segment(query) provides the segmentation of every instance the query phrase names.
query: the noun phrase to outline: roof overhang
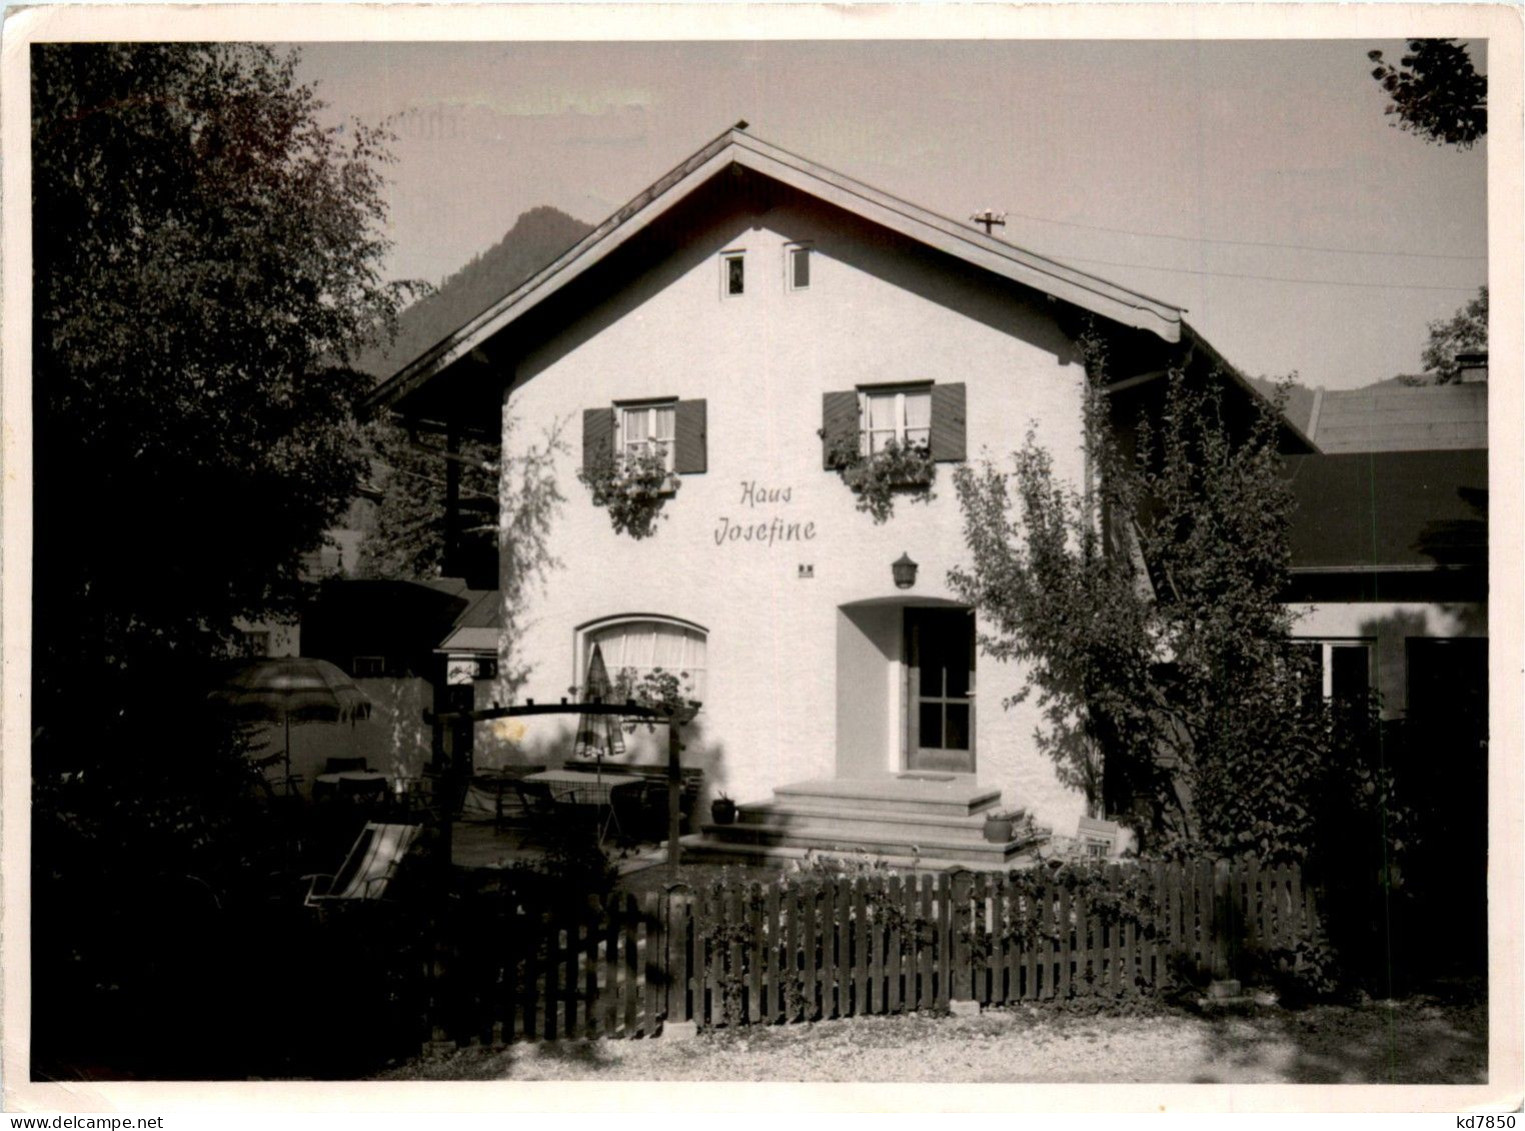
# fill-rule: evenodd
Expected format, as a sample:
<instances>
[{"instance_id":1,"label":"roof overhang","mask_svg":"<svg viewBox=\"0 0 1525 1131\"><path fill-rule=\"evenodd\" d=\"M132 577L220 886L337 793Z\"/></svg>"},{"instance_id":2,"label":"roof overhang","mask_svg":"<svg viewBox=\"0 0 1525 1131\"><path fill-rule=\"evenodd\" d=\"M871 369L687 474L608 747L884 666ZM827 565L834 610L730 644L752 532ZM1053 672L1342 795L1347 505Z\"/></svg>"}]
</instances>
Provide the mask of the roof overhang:
<instances>
[{"instance_id":1,"label":"roof overhang","mask_svg":"<svg viewBox=\"0 0 1525 1131\"><path fill-rule=\"evenodd\" d=\"M1182 341L1182 309L1010 245L970 226L925 210L732 128L724 133L653 183L534 276L382 383L366 398L369 407L394 407L624 246L660 217L731 166L748 170L827 202L880 226L1009 280L1030 287L1124 326L1147 331L1170 343Z\"/></svg>"}]
</instances>

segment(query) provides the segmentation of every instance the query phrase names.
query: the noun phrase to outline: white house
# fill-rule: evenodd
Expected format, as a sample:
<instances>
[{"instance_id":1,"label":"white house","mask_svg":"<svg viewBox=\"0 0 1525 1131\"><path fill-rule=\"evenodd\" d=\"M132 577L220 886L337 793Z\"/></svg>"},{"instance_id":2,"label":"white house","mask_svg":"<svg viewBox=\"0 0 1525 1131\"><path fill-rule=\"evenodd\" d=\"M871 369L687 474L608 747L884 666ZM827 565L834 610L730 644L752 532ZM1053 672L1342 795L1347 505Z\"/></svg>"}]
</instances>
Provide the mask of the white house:
<instances>
[{"instance_id":1,"label":"white house","mask_svg":"<svg viewBox=\"0 0 1525 1131\"><path fill-rule=\"evenodd\" d=\"M1024 251L767 144L738 126L724 133L646 189L545 269L384 383L374 400L453 434L505 427L508 452L559 425L565 445L552 460L561 502L545 548L557 564L540 584L517 574L513 531L505 532L503 588L513 626L499 669L528 669L517 698L554 701L583 685L595 644L609 669L678 670L701 707L683 759L705 769L708 783L758 811L781 786L776 811L871 801L887 812L911 794L971 813L992 802L1025 807L1059 832L1072 832L1086 805L1035 747L1033 705L1003 706L1024 684L1020 669L978 655L976 617L959 603L946 578L966 552L951 472L960 460L1008 455L1031 427L1070 481L1083 482L1082 399L1085 377L1075 339L1089 320L1110 339L1112 385L1131 408L1147 405L1171 365L1204 381L1221 360L1172 306ZM842 430L875 452L889 439L928 447L937 469L929 500L902 494L885 522L866 514L827 458L822 436ZM577 474L600 454L656 445L675 483L648 538L619 533ZM569 753L575 719L502 730L515 759L541 761ZM1257 394L1232 374L1229 393L1242 408ZM505 514L518 487L512 467L504 474ZM658 757L638 740L628 757ZM1292 450L1311 450L1289 427ZM914 561L914 582L894 573Z\"/></svg>"}]
</instances>

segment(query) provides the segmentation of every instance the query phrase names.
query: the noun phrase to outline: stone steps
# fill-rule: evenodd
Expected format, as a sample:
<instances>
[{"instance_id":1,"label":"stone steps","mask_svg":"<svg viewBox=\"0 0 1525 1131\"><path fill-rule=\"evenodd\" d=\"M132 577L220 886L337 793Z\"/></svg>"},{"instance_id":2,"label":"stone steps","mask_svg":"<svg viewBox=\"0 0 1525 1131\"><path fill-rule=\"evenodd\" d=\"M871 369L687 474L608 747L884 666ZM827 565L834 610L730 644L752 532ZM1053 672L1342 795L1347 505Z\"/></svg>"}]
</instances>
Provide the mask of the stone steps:
<instances>
[{"instance_id":1,"label":"stone steps","mask_svg":"<svg viewBox=\"0 0 1525 1131\"><path fill-rule=\"evenodd\" d=\"M778 787L774 791L776 800L785 804L828 805L839 811L866 810L877 813L937 814L947 816L968 816L996 805L1000 798L1000 790L979 787L967 779L947 774L923 777L889 777L870 779L826 779L796 783Z\"/></svg>"},{"instance_id":2,"label":"stone steps","mask_svg":"<svg viewBox=\"0 0 1525 1131\"><path fill-rule=\"evenodd\" d=\"M853 808L844 809L821 803L806 804L778 800L739 807L737 825L784 829L804 835L833 836L846 840L865 838L880 840L894 839L919 844L924 841L967 843L984 843L983 816Z\"/></svg>"},{"instance_id":3,"label":"stone steps","mask_svg":"<svg viewBox=\"0 0 1525 1131\"><path fill-rule=\"evenodd\" d=\"M834 851L787 845L761 845L715 840L701 834L690 834L681 838L685 863L725 864L785 868L812 855L851 855L852 849ZM971 862L968 858L900 855L892 853L872 853L875 862L903 871L938 872L960 869L1005 871L1010 868L1025 868L1038 862L1029 850L1024 848L1014 858L1004 862Z\"/></svg>"},{"instance_id":4,"label":"stone steps","mask_svg":"<svg viewBox=\"0 0 1525 1131\"><path fill-rule=\"evenodd\" d=\"M983 865L1002 865L1016 855L1023 846L1019 841L992 843L982 839L910 838L889 829L876 829L865 824L850 831L822 830L813 832L792 827L749 823L722 825L707 823L700 827L705 837L728 845L743 844L808 848L831 853L863 851L875 856L897 855L911 858L917 855L940 859L955 859Z\"/></svg>"},{"instance_id":5,"label":"stone steps","mask_svg":"<svg viewBox=\"0 0 1525 1131\"><path fill-rule=\"evenodd\" d=\"M968 776L921 774L875 778L807 781L777 787L773 801L741 805L735 824L705 823L698 835L683 839L686 857L751 863L788 862L812 853L831 855L864 853L898 867L1000 869L1012 866L1035 842L1030 838L997 844L984 840L983 813L999 805L1000 791L978 786Z\"/></svg>"}]
</instances>

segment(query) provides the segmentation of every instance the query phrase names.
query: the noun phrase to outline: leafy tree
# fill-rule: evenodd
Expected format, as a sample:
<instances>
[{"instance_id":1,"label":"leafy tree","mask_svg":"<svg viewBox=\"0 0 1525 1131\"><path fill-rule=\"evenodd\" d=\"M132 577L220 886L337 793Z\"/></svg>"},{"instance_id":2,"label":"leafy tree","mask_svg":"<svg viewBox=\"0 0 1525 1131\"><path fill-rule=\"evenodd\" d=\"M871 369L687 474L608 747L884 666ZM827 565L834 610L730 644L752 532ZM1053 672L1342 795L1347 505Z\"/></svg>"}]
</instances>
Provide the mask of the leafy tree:
<instances>
[{"instance_id":1,"label":"leafy tree","mask_svg":"<svg viewBox=\"0 0 1525 1131\"><path fill-rule=\"evenodd\" d=\"M450 574L465 575L476 587L491 588L497 586L498 490L499 463L496 447L477 440L463 440L457 453L448 452L441 437L413 437L405 427L386 419L369 423L365 437L371 481L379 496L361 542L357 570L359 576L405 580L429 580ZM456 468L459 517L454 561L450 560L447 529L447 482L452 464Z\"/></svg>"},{"instance_id":2,"label":"leafy tree","mask_svg":"<svg viewBox=\"0 0 1525 1131\"><path fill-rule=\"evenodd\" d=\"M992 464L962 467L955 476L972 564L953 573L952 584L990 626L980 644L989 655L1026 664L1027 684L1019 699L1036 690L1043 723L1035 737L1068 783L1084 789L1092 805L1137 821L1151 851L1256 854L1269 859L1304 859L1320 836L1314 799L1333 783L1330 752L1334 719L1310 687L1309 659L1290 646L1291 614L1280 600L1288 563L1287 535L1292 499L1277 452L1277 414L1265 408L1245 427L1226 422L1218 383L1201 389L1172 373L1158 427L1140 423L1129 455L1111 426L1099 387L1104 382L1105 358L1094 339L1086 343L1091 377L1084 423L1095 486L1086 492L1057 480L1050 455L1029 436L1007 474Z\"/></svg>"},{"instance_id":3,"label":"leafy tree","mask_svg":"<svg viewBox=\"0 0 1525 1131\"><path fill-rule=\"evenodd\" d=\"M388 330L407 287L382 282L385 134L356 124L340 129L321 126L316 92L293 81L296 58L251 45L38 45L33 54L33 139L37 685L34 712L47 728L84 720L69 701L87 676L218 654L235 618L291 609L301 597L300 562L352 498L362 466L351 409L367 382L348 365L356 351ZM124 712L158 712L157 703L122 703Z\"/></svg>"},{"instance_id":4,"label":"leafy tree","mask_svg":"<svg viewBox=\"0 0 1525 1131\"><path fill-rule=\"evenodd\" d=\"M103 923L154 923L150 937L197 938L256 890L269 869L270 832L246 806L240 736L204 704L236 619L292 609L301 596L300 561L350 502L363 466L351 407L369 383L350 366L361 348L387 333L409 288L382 281L386 134L357 124L327 128L314 89L295 82L296 57L249 44L39 44L32 49L34 462L33 751L34 783L34 954L44 957L34 982L34 1050L40 1058L80 1056L79 1042L111 1030L46 1017L159 1016L170 1029L204 999L197 970L165 968L165 984L112 957L123 931L75 930L69 909L89 906ZM143 906L147 891L167 891L165 920ZM142 1045L128 1024L117 1052Z\"/></svg>"},{"instance_id":5,"label":"leafy tree","mask_svg":"<svg viewBox=\"0 0 1525 1131\"><path fill-rule=\"evenodd\" d=\"M1421 357L1426 371L1433 374L1435 383L1444 384L1455 381L1460 373L1456 358L1458 354L1470 352L1485 352L1488 347L1488 287L1480 287L1478 294L1448 320L1438 320L1430 323L1428 341Z\"/></svg>"},{"instance_id":6,"label":"leafy tree","mask_svg":"<svg viewBox=\"0 0 1525 1131\"><path fill-rule=\"evenodd\" d=\"M1466 150L1487 133L1487 78L1476 73L1465 44L1457 44L1453 39L1409 39L1407 52L1396 67L1385 61L1382 50L1368 51L1368 58L1377 65L1370 74L1391 97L1384 113L1399 115L1399 127L1439 144L1450 144Z\"/></svg>"}]
</instances>

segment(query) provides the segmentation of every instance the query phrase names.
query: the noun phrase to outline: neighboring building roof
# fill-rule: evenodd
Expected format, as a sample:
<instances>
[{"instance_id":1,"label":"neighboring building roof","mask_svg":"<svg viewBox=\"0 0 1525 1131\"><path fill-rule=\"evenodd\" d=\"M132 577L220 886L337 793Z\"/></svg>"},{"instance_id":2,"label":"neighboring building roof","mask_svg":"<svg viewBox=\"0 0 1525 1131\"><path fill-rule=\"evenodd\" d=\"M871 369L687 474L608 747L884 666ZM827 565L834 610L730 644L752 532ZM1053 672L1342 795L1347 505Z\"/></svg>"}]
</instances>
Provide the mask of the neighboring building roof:
<instances>
[{"instance_id":1,"label":"neighboring building roof","mask_svg":"<svg viewBox=\"0 0 1525 1131\"><path fill-rule=\"evenodd\" d=\"M1487 566L1488 453L1484 448L1434 451L1393 451L1288 457L1297 510L1290 532L1293 573L1415 572Z\"/></svg>"},{"instance_id":2,"label":"neighboring building roof","mask_svg":"<svg viewBox=\"0 0 1525 1131\"><path fill-rule=\"evenodd\" d=\"M646 188L543 269L380 385L369 398L372 405L394 405L612 253L679 202L729 167L745 168L826 201L877 224L999 275L1056 297L1118 323L1150 332L1170 343L1182 340L1184 323L1180 307L1141 294L999 240L973 226L937 215L760 140L737 126L726 131Z\"/></svg>"},{"instance_id":3,"label":"neighboring building roof","mask_svg":"<svg viewBox=\"0 0 1525 1131\"><path fill-rule=\"evenodd\" d=\"M457 619L452 630L436 649L437 652L454 653L483 653L496 654L502 629L502 600L500 590L468 590L462 595L471 599L471 603Z\"/></svg>"},{"instance_id":4,"label":"neighboring building roof","mask_svg":"<svg viewBox=\"0 0 1525 1131\"><path fill-rule=\"evenodd\" d=\"M1392 380L1357 389L1343 390L1314 389L1293 385L1283 415L1325 454L1394 451L1426 451L1487 448L1488 438L1488 399L1486 383L1411 386ZM1251 379L1258 392L1270 398L1275 386L1263 380Z\"/></svg>"},{"instance_id":5,"label":"neighboring building roof","mask_svg":"<svg viewBox=\"0 0 1525 1131\"><path fill-rule=\"evenodd\" d=\"M1288 389L1282 411L1286 420L1311 442L1313 438L1310 430L1315 418L1315 405L1324 392L1294 383ZM1259 378L1246 378L1253 388L1268 400L1274 400L1277 389L1275 383Z\"/></svg>"},{"instance_id":6,"label":"neighboring building roof","mask_svg":"<svg viewBox=\"0 0 1525 1131\"><path fill-rule=\"evenodd\" d=\"M449 634L435 651L440 653L457 654L476 653L497 654L501 628L459 628Z\"/></svg>"},{"instance_id":7,"label":"neighboring building roof","mask_svg":"<svg viewBox=\"0 0 1525 1131\"><path fill-rule=\"evenodd\" d=\"M1488 442L1488 385L1460 383L1436 386L1385 385L1361 389L1324 392L1311 437L1325 453L1485 449Z\"/></svg>"}]
</instances>

